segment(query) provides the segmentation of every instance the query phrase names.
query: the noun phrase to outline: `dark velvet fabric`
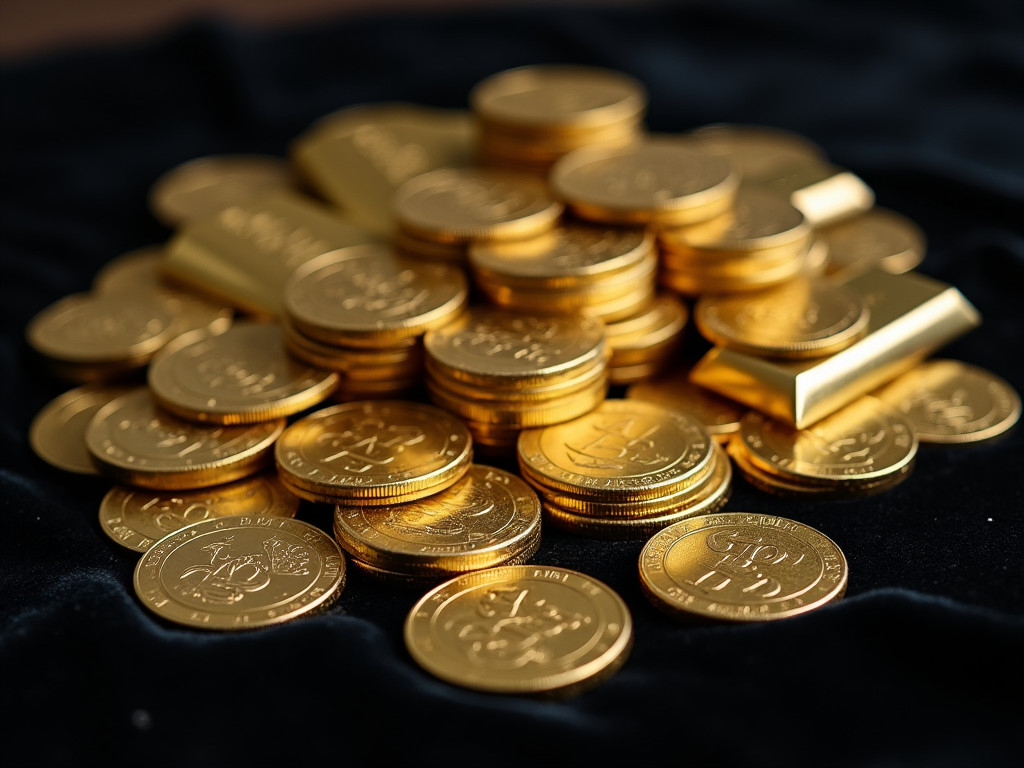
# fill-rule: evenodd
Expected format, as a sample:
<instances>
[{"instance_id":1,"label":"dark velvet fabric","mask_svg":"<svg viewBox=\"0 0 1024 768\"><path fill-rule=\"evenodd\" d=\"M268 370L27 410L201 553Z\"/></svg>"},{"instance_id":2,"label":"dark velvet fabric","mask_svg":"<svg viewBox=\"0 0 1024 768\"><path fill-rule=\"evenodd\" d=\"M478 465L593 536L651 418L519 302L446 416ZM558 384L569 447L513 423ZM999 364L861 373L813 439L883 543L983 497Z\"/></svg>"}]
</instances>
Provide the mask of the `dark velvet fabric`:
<instances>
[{"instance_id":1,"label":"dark velvet fabric","mask_svg":"<svg viewBox=\"0 0 1024 768\"><path fill-rule=\"evenodd\" d=\"M991 369L1024 391L1024 12L1018 3L752 2L725 0L619 10L543 9L349 20L267 33L211 23L193 25L133 47L73 52L2 67L0 282L0 439L5 457L0 475L0 681L2 754L14 764L195 765L249 764L604 765L650 761L680 765L1019 765L1024 646L1023 431L982 446L923 449L911 478L890 493L846 502L780 501L737 481L730 509L780 514L808 523L834 538L850 561L849 589L844 602L797 619L753 626L683 627L646 604L635 576L640 542L608 543L547 531L535 562L583 570L618 589L634 613L636 642L630 660L611 681L577 698L555 703L487 695L444 685L420 670L404 651L401 623L419 592L382 586L354 572L337 606L321 616L246 634L208 634L161 623L140 606L130 583L136 556L109 541L98 528L97 509L109 481L65 474L37 460L27 445L28 422L43 405L68 387L37 368L22 338L34 313L65 294L86 289L97 268L120 253L169 236L146 211L146 189L161 171L195 156L227 152L277 153L319 115L356 103L392 99L463 108L471 85L497 70L535 62L576 62L620 69L641 79L650 90L650 129L672 132L715 121L773 124L806 134L874 187L879 202L919 221L931 244L922 272L958 286L983 314L985 324L941 353ZM329 530L329 509L306 504L299 515Z\"/></svg>"}]
</instances>

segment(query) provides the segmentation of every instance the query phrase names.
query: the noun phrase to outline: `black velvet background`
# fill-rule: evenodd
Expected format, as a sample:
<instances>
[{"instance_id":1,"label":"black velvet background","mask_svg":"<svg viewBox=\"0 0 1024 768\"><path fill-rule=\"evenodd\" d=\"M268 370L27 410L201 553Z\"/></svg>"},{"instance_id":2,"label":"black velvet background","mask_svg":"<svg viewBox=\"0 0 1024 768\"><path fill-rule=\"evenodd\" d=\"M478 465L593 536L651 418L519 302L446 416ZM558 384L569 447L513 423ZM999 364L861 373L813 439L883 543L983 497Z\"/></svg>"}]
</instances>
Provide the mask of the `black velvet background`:
<instances>
[{"instance_id":1,"label":"black velvet background","mask_svg":"<svg viewBox=\"0 0 1024 768\"><path fill-rule=\"evenodd\" d=\"M325 615L245 635L206 634L159 623L135 600L130 580L136 557L105 538L96 512L108 481L59 473L32 455L26 437L31 417L67 387L40 371L29 356L22 331L33 314L65 294L85 289L102 263L127 250L168 237L146 212L146 190L160 172L191 157L222 152L280 152L319 115L360 101L401 100L463 108L470 86L494 71L533 62L577 62L621 69L641 79L650 90L650 129L672 132L715 121L769 123L805 133L873 186L880 202L919 221L931 241L923 272L957 285L984 315L985 325L942 353L988 368L1024 391L1024 13L1018 3L721 2L625 10L499 11L358 20L259 34L213 23L195 25L135 47L70 53L2 68L0 283L0 439L5 457L0 475L0 678L2 755L36 764L373 764L600 765L647 760L680 765L1020 765L1024 639L1023 430L992 444L922 451L912 477L892 492L862 500L826 503L776 500L738 481L729 509L783 514L815 526L840 543L850 562L847 600L799 619L757 626L688 628L671 622L644 602L635 573L640 543L606 543L547 532L535 562L584 570L616 588L634 611L637 644L621 673L589 694L555 703L490 696L447 686L419 670L403 650L401 622L419 593L383 587L354 572L337 606ZM306 504L299 515L329 530L329 511Z\"/></svg>"}]
</instances>

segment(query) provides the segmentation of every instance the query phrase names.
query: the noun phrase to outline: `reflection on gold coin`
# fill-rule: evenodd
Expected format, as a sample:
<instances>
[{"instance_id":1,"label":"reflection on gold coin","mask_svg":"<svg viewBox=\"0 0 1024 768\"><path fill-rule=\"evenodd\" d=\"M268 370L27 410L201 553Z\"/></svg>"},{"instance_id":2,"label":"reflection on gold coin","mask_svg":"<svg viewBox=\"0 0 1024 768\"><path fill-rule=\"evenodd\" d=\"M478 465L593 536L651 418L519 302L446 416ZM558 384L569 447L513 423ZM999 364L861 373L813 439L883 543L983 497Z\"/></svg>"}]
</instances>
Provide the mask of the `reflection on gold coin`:
<instances>
[{"instance_id":1,"label":"reflection on gold coin","mask_svg":"<svg viewBox=\"0 0 1024 768\"><path fill-rule=\"evenodd\" d=\"M926 247L925 236L919 227L907 218L895 212L884 209L876 208L858 216L821 229L819 234L827 242L830 254L829 274L836 274L846 280L875 267L894 274L901 274L917 267L924 258Z\"/></svg>"},{"instance_id":2,"label":"reflection on gold coin","mask_svg":"<svg viewBox=\"0 0 1024 768\"><path fill-rule=\"evenodd\" d=\"M804 167L809 164L820 165L826 161L824 150L800 135L773 127L724 124L714 124L697 129L684 135L693 140L705 152L727 160L733 164L746 183L771 183L795 169Z\"/></svg>"},{"instance_id":3,"label":"reflection on gold coin","mask_svg":"<svg viewBox=\"0 0 1024 768\"><path fill-rule=\"evenodd\" d=\"M911 423L920 441L934 443L963 443L980 441L1003 434L1017 422L1021 413L1021 397L1006 381L983 369L953 360L931 360L904 374L875 393L876 397L902 413Z\"/></svg>"},{"instance_id":4,"label":"reflection on gold coin","mask_svg":"<svg viewBox=\"0 0 1024 768\"><path fill-rule=\"evenodd\" d=\"M423 597L411 610L405 624L405 643L414 660L430 673L453 684L486 691L519 694L547 692L598 683L612 674L624 663L632 644L632 618L623 600L605 584L577 571L539 566L510 566L466 574L439 586Z\"/></svg>"},{"instance_id":5,"label":"reflection on gold coin","mask_svg":"<svg viewBox=\"0 0 1024 768\"><path fill-rule=\"evenodd\" d=\"M431 405L398 401L364 401L338 405L318 411L297 421L287 429L275 448L276 461L283 480L303 498L320 501L342 501L359 505L376 505L415 500L446 489L464 475L472 462L472 440L464 424L456 417Z\"/></svg>"},{"instance_id":6,"label":"reflection on gold coin","mask_svg":"<svg viewBox=\"0 0 1024 768\"><path fill-rule=\"evenodd\" d=\"M271 450L275 441L284 431L285 423L283 419L250 425L230 426L202 425L184 421L157 408L147 388L138 388L112 401L97 412L87 429L86 440L88 449L105 474L127 484L156 489L192 489L221 484L256 473L271 460Z\"/></svg>"},{"instance_id":7,"label":"reflection on gold coin","mask_svg":"<svg viewBox=\"0 0 1024 768\"><path fill-rule=\"evenodd\" d=\"M214 215L234 205L242 205L270 191L294 186L294 178L288 165L284 160L270 156L239 155L235 156L211 156L190 161L169 171L158 179L150 190L149 201L151 210L160 221L171 227L196 219Z\"/></svg>"},{"instance_id":8,"label":"reflection on gold coin","mask_svg":"<svg viewBox=\"0 0 1024 768\"><path fill-rule=\"evenodd\" d=\"M791 358L817 357L835 352L852 344L867 332L869 312L861 298L855 291L823 281L802 278L755 294L733 295L711 295L702 297L695 307L695 322L702 335L714 344L722 345L755 355Z\"/></svg>"},{"instance_id":9,"label":"reflection on gold coin","mask_svg":"<svg viewBox=\"0 0 1024 768\"><path fill-rule=\"evenodd\" d=\"M86 430L94 414L112 400L129 391L123 387L82 386L67 392L47 404L36 416L30 426L29 440L35 454L51 465L64 470L81 474L98 474L85 443Z\"/></svg>"},{"instance_id":10,"label":"reflection on gold coin","mask_svg":"<svg viewBox=\"0 0 1024 768\"><path fill-rule=\"evenodd\" d=\"M162 407L177 415L194 421L224 424L241 424L267 421L300 412L326 399L338 384L338 375L303 364L286 353L282 328L277 323L239 323L221 335L175 346L172 350L158 357L149 369L148 380L153 396Z\"/></svg>"},{"instance_id":11,"label":"reflection on gold coin","mask_svg":"<svg viewBox=\"0 0 1024 768\"><path fill-rule=\"evenodd\" d=\"M103 531L115 541L125 547L138 552L145 552L158 540L189 525L209 519L238 515L257 518L280 517L294 517L299 505L299 499L284 488L273 473L265 474L202 490L171 493L116 486L108 492L101 503L99 519Z\"/></svg>"},{"instance_id":12,"label":"reflection on gold coin","mask_svg":"<svg viewBox=\"0 0 1024 768\"><path fill-rule=\"evenodd\" d=\"M330 605L338 596L345 583L344 557L334 540L315 527L302 521L277 517L234 516L205 520L168 535L152 546L141 558L134 573L134 588L143 605L164 619L195 628L222 630L238 630L281 623Z\"/></svg>"},{"instance_id":13,"label":"reflection on gold coin","mask_svg":"<svg viewBox=\"0 0 1024 768\"><path fill-rule=\"evenodd\" d=\"M693 414L716 440L725 441L729 435L738 431L740 421L748 409L744 406L690 382L688 376L688 371L679 371L669 376L632 385L627 391L626 398L648 401Z\"/></svg>"},{"instance_id":14,"label":"reflection on gold coin","mask_svg":"<svg viewBox=\"0 0 1024 768\"><path fill-rule=\"evenodd\" d=\"M841 598L846 589L848 574L846 559L838 546L825 535L801 523L775 516L736 512L690 518L670 526L649 539L639 558L640 579L646 595L655 606L671 614L742 622L778 619L799 615Z\"/></svg>"}]
</instances>

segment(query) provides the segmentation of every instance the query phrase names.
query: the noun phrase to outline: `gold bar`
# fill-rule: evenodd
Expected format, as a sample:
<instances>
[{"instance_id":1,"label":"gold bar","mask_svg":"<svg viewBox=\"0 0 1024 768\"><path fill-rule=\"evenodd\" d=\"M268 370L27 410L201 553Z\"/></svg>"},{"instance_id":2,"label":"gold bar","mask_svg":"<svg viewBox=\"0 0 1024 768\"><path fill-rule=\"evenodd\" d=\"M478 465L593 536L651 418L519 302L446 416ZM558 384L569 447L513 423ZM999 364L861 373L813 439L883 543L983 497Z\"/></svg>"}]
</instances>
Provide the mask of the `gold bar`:
<instances>
[{"instance_id":1,"label":"gold bar","mask_svg":"<svg viewBox=\"0 0 1024 768\"><path fill-rule=\"evenodd\" d=\"M860 292L871 311L868 333L862 340L828 357L807 361L787 361L762 358L719 347L708 352L691 371L690 380L799 428L805 428L916 365L938 348L980 324L980 314L955 287L914 273L895 275L876 269L849 280L846 285Z\"/></svg>"},{"instance_id":2,"label":"gold bar","mask_svg":"<svg viewBox=\"0 0 1024 768\"><path fill-rule=\"evenodd\" d=\"M850 171L834 166L814 164L794 169L772 180L750 185L788 195L792 205L802 212L811 226L818 227L845 219L872 209L875 198L874 193L866 183Z\"/></svg>"},{"instance_id":3,"label":"gold bar","mask_svg":"<svg viewBox=\"0 0 1024 768\"><path fill-rule=\"evenodd\" d=\"M213 216L185 224L168 245L164 270L170 276L199 286L230 301L242 309L272 315L281 314L281 291L294 269L314 257L332 250L375 241L379 238L345 221L339 213L311 199L287 190L277 190L246 204L233 206Z\"/></svg>"},{"instance_id":4,"label":"gold bar","mask_svg":"<svg viewBox=\"0 0 1024 768\"><path fill-rule=\"evenodd\" d=\"M474 165L476 127L471 114L464 111L436 109L407 104L378 104L345 109L321 119L291 147L292 161L314 189L326 199L343 209L354 223L378 235L391 236L394 230L391 200L396 189L407 180L433 169Z\"/></svg>"}]
</instances>

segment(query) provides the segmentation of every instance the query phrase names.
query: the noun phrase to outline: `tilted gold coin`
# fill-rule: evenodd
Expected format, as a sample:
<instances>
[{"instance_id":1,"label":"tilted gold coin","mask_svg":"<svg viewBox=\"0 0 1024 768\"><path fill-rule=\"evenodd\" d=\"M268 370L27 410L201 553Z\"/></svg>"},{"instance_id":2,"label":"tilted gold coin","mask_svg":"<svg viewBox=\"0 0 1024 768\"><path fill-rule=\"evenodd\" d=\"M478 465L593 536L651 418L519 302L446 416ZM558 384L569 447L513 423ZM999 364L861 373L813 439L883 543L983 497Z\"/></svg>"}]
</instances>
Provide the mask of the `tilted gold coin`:
<instances>
[{"instance_id":1,"label":"tilted gold coin","mask_svg":"<svg viewBox=\"0 0 1024 768\"><path fill-rule=\"evenodd\" d=\"M299 332L285 320L282 324L284 332L285 345L289 353L301 360L321 369L343 374L339 388L356 381L390 381L418 376L422 372L424 355L422 344L415 344L377 349L329 345L306 336Z\"/></svg>"},{"instance_id":2,"label":"tilted gold coin","mask_svg":"<svg viewBox=\"0 0 1024 768\"><path fill-rule=\"evenodd\" d=\"M362 346L380 347L423 335L427 330L447 324L465 309L468 296L467 282L461 268L439 264L425 263L401 256L388 245L364 245L334 251L311 260L297 270L284 288L284 306L290 321L302 333L325 342Z\"/></svg>"},{"instance_id":3,"label":"tilted gold coin","mask_svg":"<svg viewBox=\"0 0 1024 768\"><path fill-rule=\"evenodd\" d=\"M655 224L663 226L682 225L708 219L725 211L732 205L740 179L728 163L695 150L681 140L661 139L645 141L624 150L580 149L561 158L552 169L549 182L556 197L567 202L575 213L588 220L614 224Z\"/></svg>"},{"instance_id":4,"label":"tilted gold coin","mask_svg":"<svg viewBox=\"0 0 1024 768\"><path fill-rule=\"evenodd\" d=\"M749 411L747 407L690 382L687 371L679 371L666 377L638 383L628 387L626 398L651 402L692 414L702 423L715 440L728 441L728 436L738 431L741 418Z\"/></svg>"},{"instance_id":5,"label":"tilted gold coin","mask_svg":"<svg viewBox=\"0 0 1024 768\"><path fill-rule=\"evenodd\" d=\"M844 554L831 539L811 527L781 517L742 512L733 512L689 518L659 532L646 544L639 557L640 580L645 593L655 606L671 614L743 622L780 619L800 615L841 598L847 586L848 568Z\"/></svg>"},{"instance_id":6,"label":"tilted gold coin","mask_svg":"<svg viewBox=\"0 0 1024 768\"><path fill-rule=\"evenodd\" d=\"M329 407L302 418L287 429L275 448L276 463L284 481L303 498L318 501L340 501L360 505L376 505L415 500L444 490L464 475L472 462L472 439L464 424L456 417L431 405L398 401L363 401Z\"/></svg>"},{"instance_id":7,"label":"tilted gold coin","mask_svg":"<svg viewBox=\"0 0 1024 768\"><path fill-rule=\"evenodd\" d=\"M606 500L638 500L662 497L691 484L700 478L713 459L713 443L703 426L687 414L637 400L607 400L589 414L562 424L524 431L519 440L518 455L522 471L547 487L571 493L583 491Z\"/></svg>"},{"instance_id":8,"label":"tilted gold coin","mask_svg":"<svg viewBox=\"0 0 1024 768\"><path fill-rule=\"evenodd\" d=\"M405 624L405 643L414 660L433 675L456 685L487 691L518 694L539 693L599 682L614 673L624 662L632 645L633 629L631 616L623 600L607 585L584 574L566 569L519 565L479 571L460 576L429 591L411 610Z\"/></svg>"},{"instance_id":9,"label":"tilted gold coin","mask_svg":"<svg viewBox=\"0 0 1024 768\"><path fill-rule=\"evenodd\" d=\"M539 538L541 514L540 502L533 490L519 478L500 469L474 464L460 480L445 490L418 501L384 507L357 507L338 505L335 512L335 531L340 544L354 557L377 567L404 572L430 573L456 573L499 565L526 548Z\"/></svg>"},{"instance_id":10,"label":"tilted gold coin","mask_svg":"<svg viewBox=\"0 0 1024 768\"><path fill-rule=\"evenodd\" d=\"M240 515L206 520L171 533L149 548L135 568L134 588L143 605L163 619L195 628L219 630L237 630L277 624L329 606L339 595L345 583L345 558L332 538L308 523L287 518Z\"/></svg>"},{"instance_id":11,"label":"tilted gold coin","mask_svg":"<svg viewBox=\"0 0 1024 768\"><path fill-rule=\"evenodd\" d=\"M300 412L326 399L337 386L338 374L312 367L287 354L282 327L275 323L246 323L237 324L221 335L175 346L155 360L148 371L148 380L153 396L162 407L181 417L195 421L222 424L243 424L267 421Z\"/></svg>"},{"instance_id":12,"label":"tilted gold coin","mask_svg":"<svg viewBox=\"0 0 1024 768\"><path fill-rule=\"evenodd\" d=\"M952 360L931 360L901 376L875 393L876 397L902 413L911 423L920 442L952 444L981 441L1003 434L1017 422L1021 413L1021 398L1010 384L985 369Z\"/></svg>"},{"instance_id":13,"label":"tilted gold coin","mask_svg":"<svg viewBox=\"0 0 1024 768\"><path fill-rule=\"evenodd\" d=\"M876 267L895 274L901 274L917 267L923 259L926 251L926 238L920 228L909 219L888 209L875 208L856 217L822 228L818 234L827 242L830 256L828 272L846 278L850 278Z\"/></svg>"},{"instance_id":14,"label":"tilted gold coin","mask_svg":"<svg viewBox=\"0 0 1024 768\"><path fill-rule=\"evenodd\" d=\"M654 300L641 314L633 317L635 331L629 329L630 320L617 324L607 324L606 331L609 346L612 352L612 364L619 366L638 365L649 362L651 354L678 340L685 326L689 312L679 299L670 295L662 295Z\"/></svg>"},{"instance_id":15,"label":"tilted gold coin","mask_svg":"<svg viewBox=\"0 0 1024 768\"><path fill-rule=\"evenodd\" d=\"M867 333L870 312L859 294L850 289L820 280L799 278L755 294L704 296L697 302L694 313L696 324L702 335L714 344L722 345L755 355L801 359L831 354L852 344Z\"/></svg>"},{"instance_id":16,"label":"tilted gold coin","mask_svg":"<svg viewBox=\"0 0 1024 768\"><path fill-rule=\"evenodd\" d=\"M441 390L451 398L463 398L484 403L524 406L549 402L554 399L571 396L596 386L606 378L606 369L604 357L593 360L590 364L578 369L571 378L561 378L551 383L543 383L533 386L519 386L508 388L487 387L465 382L452 376L444 369L428 359L426 366L428 377L428 383Z\"/></svg>"},{"instance_id":17,"label":"tilted gold coin","mask_svg":"<svg viewBox=\"0 0 1024 768\"><path fill-rule=\"evenodd\" d=\"M144 553L158 540L189 525L209 519L238 515L260 518L273 517L295 517L300 500L288 491L272 472L222 485L196 491L163 492L120 486L113 487L100 503L99 520L104 533L126 548Z\"/></svg>"},{"instance_id":18,"label":"tilted gold coin","mask_svg":"<svg viewBox=\"0 0 1024 768\"><path fill-rule=\"evenodd\" d=\"M716 124L699 128L685 135L705 152L727 160L734 165L746 183L770 183L796 168L801 168L810 163L821 164L826 160L824 150L800 135L773 127L724 124Z\"/></svg>"},{"instance_id":19,"label":"tilted gold coin","mask_svg":"<svg viewBox=\"0 0 1024 768\"><path fill-rule=\"evenodd\" d=\"M399 226L416 236L441 242L462 242L474 239L519 239L533 236L553 227L562 211L562 205L550 198L543 183L528 176L496 170L476 169L442 169L420 175L403 184L396 192L393 203Z\"/></svg>"},{"instance_id":20,"label":"tilted gold coin","mask_svg":"<svg viewBox=\"0 0 1024 768\"><path fill-rule=\"evenodd\" d=\"M216 214L234 205L244 204L265 193L281 188L294 187L295 180L288 164L280 158L255 155L226 155L200 158L183 164L167 172L156 181L150 191L149 198L150 209L159 220L168 226L175 227L188 221Z\"/></svg>"},{"instance_id":21,"label":"tilted gold coin","mask_svg":"<svg viewBox=\"0 0 1024 768\"><path fill-rule=\"evenodd\" d=\"M874 397L865 396L806 429L798 430L754 411L748 412L742 420L738 437L752 464L792 482L831 485L836 483L853 485L875 481L900 473L916 456L918 444L912 425L905 417Z\"/></svg>"},{"instance_id":22,"label":"tilted gold coin","mask_svg":"<svg viewBox=\"0 0 1024 768\"><path fill-rule=\"evenodd\" d=\"M147 388L138 388L113 400L95 414L86 431L86 445L101 470L126 484L163 490L200 488L224 483L254 474L271 461L271 448L286 426L284 419L249 425L228 426L202 425L184 421L158 408Z\"/></svg>"},{"instance_id":23,"label":"tilted gold coin","mask_svg":"<svg viewBox=\"0 0 1024 768\"><path fill-rule=\"evenodd\" d=\"M87 428L92 418L103 406L128 391L125 387L82 386L67 392L47 404L36 416L30 425L29 440L35 454L54 467L79 474L98 474L86 445L85 437Z\"/></svg>"}]
</instances>

